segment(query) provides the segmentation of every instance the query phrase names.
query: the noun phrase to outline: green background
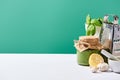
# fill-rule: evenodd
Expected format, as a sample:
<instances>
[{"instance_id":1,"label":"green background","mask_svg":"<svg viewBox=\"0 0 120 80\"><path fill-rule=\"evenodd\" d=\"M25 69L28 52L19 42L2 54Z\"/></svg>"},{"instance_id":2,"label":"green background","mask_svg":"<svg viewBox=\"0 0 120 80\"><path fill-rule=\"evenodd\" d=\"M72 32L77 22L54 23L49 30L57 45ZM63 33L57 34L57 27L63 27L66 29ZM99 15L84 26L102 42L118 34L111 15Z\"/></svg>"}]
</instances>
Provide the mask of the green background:
<instances>
[{"instance_id":1,"label":"green background","mask_svg":"<svg viewBox=\"0 0 120 80\"><path fill-rule=\"evenodd\" d=\"M90 14L93 18L102 17L106 14L116 14L120 17L120 0L0 0L0 53L67 53L75 53L75 49L73 46L73 41L74 39L78 39L79 36L84 35L85 35L85 32L84 28L85 20L87 14Z\"/></svg>"}]
</instances>

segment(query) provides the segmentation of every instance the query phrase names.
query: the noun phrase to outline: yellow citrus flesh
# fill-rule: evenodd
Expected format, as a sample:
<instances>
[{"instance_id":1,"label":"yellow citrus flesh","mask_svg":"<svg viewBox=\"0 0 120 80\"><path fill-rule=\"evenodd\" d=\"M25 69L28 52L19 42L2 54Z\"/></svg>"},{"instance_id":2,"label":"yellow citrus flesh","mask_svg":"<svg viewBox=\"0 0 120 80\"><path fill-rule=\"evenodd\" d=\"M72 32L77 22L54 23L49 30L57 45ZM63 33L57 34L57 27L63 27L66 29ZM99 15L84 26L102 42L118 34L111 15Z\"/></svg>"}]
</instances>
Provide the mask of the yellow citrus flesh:
<instances>
[{"instance_id":1,"label":"yellow citrus flesh","mask_svg":"<svg viewBox=\"0 0 120 80\"><path fill-rule=\"evenodd\" d=\"M104 62L104 59L103 58L100 54L94 53L90 55L89 59L89 63L90 67L98 68L97 67L97 65L100 63Z\"/></svg>"}]
</instances>

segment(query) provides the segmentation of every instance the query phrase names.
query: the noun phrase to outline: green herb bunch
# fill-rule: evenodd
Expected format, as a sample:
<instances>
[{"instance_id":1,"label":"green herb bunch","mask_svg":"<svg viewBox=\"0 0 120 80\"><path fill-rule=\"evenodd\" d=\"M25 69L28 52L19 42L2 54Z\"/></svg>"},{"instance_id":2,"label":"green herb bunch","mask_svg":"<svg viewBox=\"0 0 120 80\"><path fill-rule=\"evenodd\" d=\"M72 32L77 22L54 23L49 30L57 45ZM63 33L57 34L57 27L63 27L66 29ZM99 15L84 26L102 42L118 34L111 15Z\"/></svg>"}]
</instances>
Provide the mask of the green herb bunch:
<instances>
[{"instance_id":1,"label":"green herb bunch","mask_svg":"<svg viewBox=\"0 0 120 80\"><path fill-rule=\"evenodd\" d=\"M86 34L87 36L94 35L96 31L96 25L98 27L102 27L103 23L103 19L101 18L94 19L96 18L92 19L91 18L89 14L88 14L86 18L86 25L87 23Z\"/></svg>"}]
</instances>

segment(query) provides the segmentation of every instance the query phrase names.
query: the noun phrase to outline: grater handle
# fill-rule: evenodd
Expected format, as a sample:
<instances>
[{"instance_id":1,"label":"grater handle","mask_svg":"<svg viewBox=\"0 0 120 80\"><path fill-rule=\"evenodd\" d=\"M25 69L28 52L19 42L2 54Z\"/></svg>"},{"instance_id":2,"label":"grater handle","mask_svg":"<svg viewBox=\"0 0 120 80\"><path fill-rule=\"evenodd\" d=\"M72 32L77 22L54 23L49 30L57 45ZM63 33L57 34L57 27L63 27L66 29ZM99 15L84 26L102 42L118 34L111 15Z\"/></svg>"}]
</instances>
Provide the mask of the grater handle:
<instances>
[{"instance_id":1,"label":"grater handle","mask_svg":"<svg viewBox=\"0 0 120 80\"><path fill-rule=\"evenodd\" d=\"M116 15L112 14L108 14L104 16L104 21L103 19L104 23L114 24L118 24L119 20L119 17ZM108 21L109 19L108 20L109 16L112 16L114 20L113 22L110 22Z\"/></svg>"}]
</instances>

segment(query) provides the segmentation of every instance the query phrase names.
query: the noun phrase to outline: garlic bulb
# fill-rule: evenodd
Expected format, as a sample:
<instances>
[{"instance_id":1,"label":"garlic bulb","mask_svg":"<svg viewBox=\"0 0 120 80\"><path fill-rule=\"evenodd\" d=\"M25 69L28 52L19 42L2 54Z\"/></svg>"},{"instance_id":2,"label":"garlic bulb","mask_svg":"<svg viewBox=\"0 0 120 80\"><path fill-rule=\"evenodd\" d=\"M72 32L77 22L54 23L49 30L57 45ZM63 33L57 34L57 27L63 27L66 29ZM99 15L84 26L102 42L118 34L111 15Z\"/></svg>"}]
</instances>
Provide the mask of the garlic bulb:
<instances>
[{"instance_id":1,"label":"garlic bulb","mask_svg":"<svg viewBox=\"0 0 120 80\"><path fill-rule=\"evenodd\" d=\"M98 67L99 71L103 72L108 71L109 67L109 65L107 63L103 62L104 63L99 63L97 67Z\"/></svg>"}]
</instances>

